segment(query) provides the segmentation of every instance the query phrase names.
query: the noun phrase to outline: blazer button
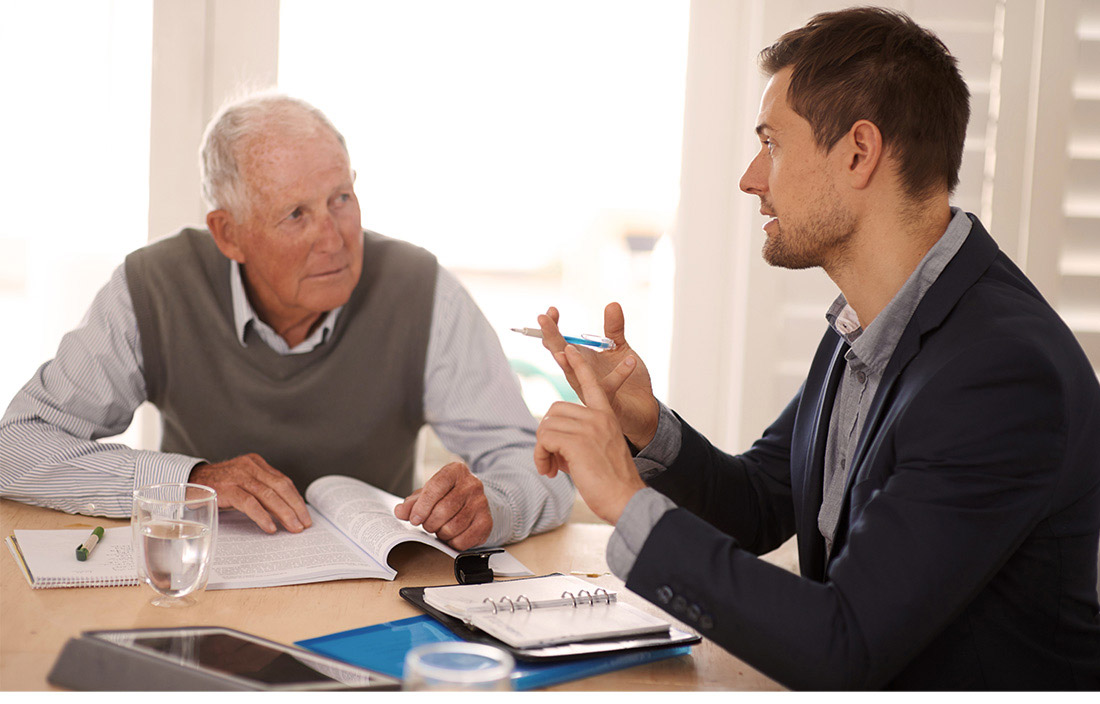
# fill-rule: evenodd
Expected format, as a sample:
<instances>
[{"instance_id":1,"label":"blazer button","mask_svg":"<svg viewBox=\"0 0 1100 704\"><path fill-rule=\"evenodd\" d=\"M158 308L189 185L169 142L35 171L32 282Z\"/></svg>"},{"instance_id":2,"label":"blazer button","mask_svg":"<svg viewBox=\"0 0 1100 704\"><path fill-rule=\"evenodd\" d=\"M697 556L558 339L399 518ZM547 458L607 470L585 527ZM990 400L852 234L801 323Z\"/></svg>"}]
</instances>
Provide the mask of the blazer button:
<instances>
[{"instance_id":1,"label":"blazer button","mask_svg":"<svg viewBox=\"0 0 1100 704\"><path fill-rule=\"evenodd\" d=\"M714 625L713 619L707 614L703 614L698 622L700 628L706 630L711 629Z\"/></svg>"},{"instance_id":2,"label":"blazer button","mask_svg":"<svg viewBox=\"0 0 1100 704\"><path fill-rule=\"evenodd\" d=\"M687 603L683 596L675 596L673 599L671 604L672 610L678 614L681 614L685 612L687 608Z\"/></svg>"},{"instance_id":3,"label":"blazer button","mask_svg":"<svg viewBox=\"0 0 1100 704\"><path fill-rule=\"evenodd\" d=\"M699 606L693 603L687 610L687 618L693 622L699 621L701 614L701 610Z\"/></svg>"},{"instance_id":4,"label":"blazer button","mask_svg":"<svg viewBox=\"0 0 1100 704\"><path fill-rule=\"evenodd\" d=\"M662 604L667 605L671 600L673 596L673 591L669 586L663 585L657 589L656 594L657 600Z\"/></svg>"}]
</instances>

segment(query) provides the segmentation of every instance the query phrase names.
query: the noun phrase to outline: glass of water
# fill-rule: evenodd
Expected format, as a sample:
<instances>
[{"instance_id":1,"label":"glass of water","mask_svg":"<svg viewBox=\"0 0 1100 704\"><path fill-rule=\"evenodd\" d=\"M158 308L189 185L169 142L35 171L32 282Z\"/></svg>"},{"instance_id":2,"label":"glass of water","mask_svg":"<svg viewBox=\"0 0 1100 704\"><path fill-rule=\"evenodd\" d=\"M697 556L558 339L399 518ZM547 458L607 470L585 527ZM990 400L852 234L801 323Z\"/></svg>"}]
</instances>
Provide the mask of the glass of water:
<instances>
[{"instance_id":1,"label":"glass of water","mask_svg":"<svg viewBox=\"0 0 1100 704\"><path fill-rule=\"evenodd\" d=\"M514 660L510 654L501 649L486 645L463 642L443 642L417 646L407 653L404 666L403 689L415 691L458 691L462 690L507 691L512 689L511 678L514 667Z\"/></svg>"},{"instance_id":2,"label":"glass of water","mask_svg":"<svg viewBox=\"0 0 1100 704\"><path fill-rule=\"evenodd\" d=\"M189 595L204 588L206 584L217 530L218 511L215 491L209 487L187 483L150 485L135 490L132 515L133 553L139 576L159 594L150 602L156 606L173 607L190 605L196 603Z\"/></svg>"}]
</instances>

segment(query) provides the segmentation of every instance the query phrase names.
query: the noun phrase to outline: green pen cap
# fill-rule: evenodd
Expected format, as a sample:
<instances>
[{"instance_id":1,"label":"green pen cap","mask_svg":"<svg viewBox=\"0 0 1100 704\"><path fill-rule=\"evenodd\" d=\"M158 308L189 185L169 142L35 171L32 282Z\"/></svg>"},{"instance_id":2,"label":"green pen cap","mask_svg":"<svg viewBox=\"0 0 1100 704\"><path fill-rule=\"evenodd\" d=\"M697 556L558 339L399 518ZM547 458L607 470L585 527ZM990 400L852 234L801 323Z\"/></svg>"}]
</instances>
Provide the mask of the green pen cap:
<instances>
[{"instance_id":1,"label":"green pen cap","mask_svg":"<svg viewBox=\"0 0 1100 704\"><path fill-rule=\"evenodd\" d=\"M97 526L85 542L76 548L76 557L78 561L86 561L91 551L104 535L104 528Z\"/></svg>"}]
</instances>

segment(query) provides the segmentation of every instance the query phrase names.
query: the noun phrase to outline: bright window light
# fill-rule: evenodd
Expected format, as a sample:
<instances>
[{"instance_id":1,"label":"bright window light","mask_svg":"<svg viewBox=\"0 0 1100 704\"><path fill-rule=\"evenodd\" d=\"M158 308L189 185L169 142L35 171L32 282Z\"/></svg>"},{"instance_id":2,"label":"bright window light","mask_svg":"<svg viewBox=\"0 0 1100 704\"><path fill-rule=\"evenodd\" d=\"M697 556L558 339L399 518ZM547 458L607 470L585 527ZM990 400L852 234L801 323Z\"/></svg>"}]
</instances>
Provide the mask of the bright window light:
<instances>
[{"instance_id":1,"label":"bright window light","mask_svg":"<svg viewBox=\"0 0 1100 704\"><path fill-rule=\"evenodd\" d=\"M588 0L448 2L438 1L281 0L279 88L310 101L326 112L348 139L365 227L424 246L461 277L501 336L508 357L556 373L556 367L537 341L506 332L510 326L535 326L535 316L552 304L562 309L564 329L599 333L604 303L618 299L626 309L628 338L644 353L659 387L666 383L668 331L664 312L671 303L669 246L653 247L671 224L678 199L689 5L687 1ZM660 308L651 304L659 291Z\"/></svg>"}]
</instances>

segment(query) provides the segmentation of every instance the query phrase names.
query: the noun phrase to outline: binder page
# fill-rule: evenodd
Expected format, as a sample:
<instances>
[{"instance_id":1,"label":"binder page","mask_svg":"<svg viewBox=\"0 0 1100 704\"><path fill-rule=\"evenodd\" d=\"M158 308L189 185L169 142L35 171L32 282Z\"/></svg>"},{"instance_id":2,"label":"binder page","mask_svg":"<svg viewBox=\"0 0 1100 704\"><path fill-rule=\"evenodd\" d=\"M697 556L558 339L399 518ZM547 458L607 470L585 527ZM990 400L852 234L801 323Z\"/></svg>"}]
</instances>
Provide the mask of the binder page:
<instances>
[{"instance_id":1,"label":"binder page","mask_svg":"<svg viewBox=\"0 0 1100 704\"><path fill-rule=\"evenodd\" d=\"M551 608L522 609L473 614L471 621L474 626L516 648L525 648L598 639L618 638L649 633L668 632L670 624L624 603L611 602Z\"/></svg>"},{"instance_id":2,"label":"binder page","mask_svg":"<svg viewBox=\"0 0 1100 704\"><path fill-rule=\"evenodd\" d=\"M520 608L526 608L527 604L521 597L526 598L534 608L572 605L574 599L587 605L590 600L597 603L609 601L614 602L616 593L575 577L562 575L551 575L528 579L472 585L429 587L424 590L424 599L427 604L452 616L468 621L469 616L480 611L493 611L484 599L497 603L499 609L509 610L508 600ZM562 597L566 593L573 595L568 597Z\"/></svg>"}]
</instances>

